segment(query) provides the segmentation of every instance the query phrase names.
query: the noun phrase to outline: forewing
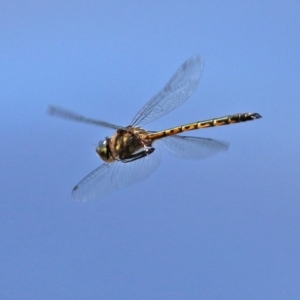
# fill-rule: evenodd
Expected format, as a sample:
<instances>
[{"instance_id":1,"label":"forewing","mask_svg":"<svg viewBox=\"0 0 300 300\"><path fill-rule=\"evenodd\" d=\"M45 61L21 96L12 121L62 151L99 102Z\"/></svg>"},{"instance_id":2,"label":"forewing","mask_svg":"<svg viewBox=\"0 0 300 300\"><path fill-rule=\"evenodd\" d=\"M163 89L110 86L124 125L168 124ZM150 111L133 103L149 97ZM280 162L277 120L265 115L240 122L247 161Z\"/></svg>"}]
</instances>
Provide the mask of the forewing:
<instances>
[{"instance_id":1,"label":"forewing","mask_svg":"<svg viewBox=\"0 0 300 300\"><path fill-rule=\"evenodd\" d=\"M109 128L116 129L116 130L122 128L121 126L115 125L104 121L88 118L71 111L65 109L60 107L54 106L49 106L47 111L50 115L61 118L74 121L76 122L80 122L95 125Z\"/></svg>"},{"instance_id":2,"label":"forewing","mask_svg":"<svg viewBox=\"0 0 300 300\"><path fill-rule=\"evenodd\" d=\"M213 139L197 137L183 136L171 136L162 139L156 142L160 144L169 152L175 156L180 158L189 159L203 159L209 157L218 153L222 151L226 151L229 147L229 144L225 142Z\"/></svg>"},{"instance_id":3,"label":"forewing","mask_svg":"<svg viewBox=\"0 0 300 300\"><path fill-rule=\"evenodd\" d=\"M181 67L177 71L165 86L162 90L157 93L153 98L149 100L146 104L137 114L131 122L131 126L144 125L158 118L159 118L173 110L179 106L188 99L195 90L196 89L203 71L203 58L199 55L195 55L183 63Z\"/></svg>"},{"instance_id":4,"label":"forewing","mask_svg":"<svg viewBox=\"0 0 300 300\"><path fill-rule=\"evenodd\" d=\"M155 150L153 153L145 157L131 162L125 163L118 161L111 163L103 164L88 175L75 186L72 192L72 195L75 200L82 202L100 197L114 190L131 185L148 177L158 166L160 162L160 157L159 152Z\"/></svg>"}]
</instances>

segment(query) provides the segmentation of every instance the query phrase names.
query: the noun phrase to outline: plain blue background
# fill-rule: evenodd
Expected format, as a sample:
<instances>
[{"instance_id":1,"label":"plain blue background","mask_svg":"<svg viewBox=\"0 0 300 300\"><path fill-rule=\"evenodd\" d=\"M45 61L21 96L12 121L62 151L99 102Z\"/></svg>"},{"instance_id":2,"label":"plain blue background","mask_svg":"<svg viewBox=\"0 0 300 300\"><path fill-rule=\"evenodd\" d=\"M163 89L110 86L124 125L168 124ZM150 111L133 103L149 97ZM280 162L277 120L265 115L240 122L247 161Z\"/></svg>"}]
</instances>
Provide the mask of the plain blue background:
<instances>
[{"instance_id":1,"label":"plain blue background","mask_svg":"<svg viewBox=\"0 0 300 300\"><path fill-rule=\"evenodd\" d=\"M299 153L300 5L297 1L30 1L2 0L0 4L0 86L1 154L0 249L0 299L300 299L300 240ZM101 200L81 204L73 201L70 194L74 184L102 163L95 153L95 143L114 132L103 128L78 124L49 117L46 113L48 104L59 105L89 116L127 126L140 107L163 86L184 60L198 52L205 58L205 69L198 89L188 102L173 112L146 127L153 131L189 122L241 112L259 112L264 117L254 122L196 131L192 134L231 142L229 151L202 161L179 160L162 151L162 161L158 170L146 180L129 188L118 191Z\"/></svg>"}]
</instances>

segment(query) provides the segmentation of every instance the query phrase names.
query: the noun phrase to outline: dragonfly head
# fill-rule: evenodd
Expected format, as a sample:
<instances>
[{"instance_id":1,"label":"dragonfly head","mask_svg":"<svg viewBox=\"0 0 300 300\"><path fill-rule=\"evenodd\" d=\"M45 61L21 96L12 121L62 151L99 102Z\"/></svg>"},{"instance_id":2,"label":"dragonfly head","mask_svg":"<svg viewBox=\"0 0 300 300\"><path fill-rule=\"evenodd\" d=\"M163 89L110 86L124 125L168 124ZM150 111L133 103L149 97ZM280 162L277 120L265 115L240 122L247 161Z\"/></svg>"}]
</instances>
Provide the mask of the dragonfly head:
<instances>
[{"instance_id":1,"label":"dragonfly head","mask_svg":"<svg viewBox=\"0 0 300 300\"><path fill-rule=\"evenodd\" d=\"M107 162L111 161L111 157L110 153L107 139L104 140L99 142L97 148L96 146L96 151L97 153L103 161Z\"/></svg>"}]
</instances>

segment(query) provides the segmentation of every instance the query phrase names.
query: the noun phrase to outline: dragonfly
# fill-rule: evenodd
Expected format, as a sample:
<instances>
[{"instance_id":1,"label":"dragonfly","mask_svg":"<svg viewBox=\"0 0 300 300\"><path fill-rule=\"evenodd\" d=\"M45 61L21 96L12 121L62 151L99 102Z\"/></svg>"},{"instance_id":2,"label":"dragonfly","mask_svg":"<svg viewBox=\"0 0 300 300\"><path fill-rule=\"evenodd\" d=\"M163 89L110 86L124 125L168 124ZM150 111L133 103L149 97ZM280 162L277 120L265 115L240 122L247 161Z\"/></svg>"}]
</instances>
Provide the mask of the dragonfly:
<instances>
[{"instance_id":1,"label":"dragonfly","mask_svg":"<svg viewBox=\"0 0 300 300\"><path fill-rule=\"evenodd\" d=\"M116 130L112 137L107 137L99 142L96 148L96 153L105 162L81 180L72 190L72 195L75 200L84 202L91 199L98 198L114 190L131 185L148 177L158 166L160 162L160 155L159 146L161 145L170 153L180 158L195 159L202 159L218 153L228 149L229 144L225 142L208 138L178 135L183 132L211 127L244 122L258 119L262 116L257 113L238 113L231 115L194 122L160 131L149 131L141 127L170 112L182 104L190 97L197 87L203 71L203 58L199 55L194 55L185 61L162 89L147 102L139 111L128 126L121 126L95 119L86 117L82 115L58 106L49 106L48 113L53 116L78 122L95 125ZM152 189L151 185L148 189Z\"/></svg>"}]
</instances>

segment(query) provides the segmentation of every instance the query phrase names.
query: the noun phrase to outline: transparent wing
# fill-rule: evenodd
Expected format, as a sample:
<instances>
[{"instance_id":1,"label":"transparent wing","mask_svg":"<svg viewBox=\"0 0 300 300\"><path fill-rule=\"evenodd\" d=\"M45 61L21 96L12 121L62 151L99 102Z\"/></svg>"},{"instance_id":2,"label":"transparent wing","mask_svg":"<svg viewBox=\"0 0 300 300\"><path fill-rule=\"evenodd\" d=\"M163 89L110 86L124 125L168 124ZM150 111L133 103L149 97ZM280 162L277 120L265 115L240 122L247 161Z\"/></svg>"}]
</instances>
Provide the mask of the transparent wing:
<instances>
[{"instance_id":1,"label":"transparent wing","mask_svg":"<svg viewBox=\"0 0 300 300\"><path fill-rule=\"evenodd\" d=\"M75 200L82 202L92 199L98 198L114 190L131 185L148 177L158 166L160 162L160 157L159 153L156 149L153 153L145 157L128 163L124 163L119 161L102 165L88 175L75 186L72 192L72 195Z\"/></svg>"},{"instance_id":2,"label":"transparent wing","mask_svg":"<svg viewBox=\"0 0 300 300\"><path fill-rule=\"evenodd\" d=\"M107 122L93 119L85 117L74 112L65 109L60 107L53 106L49 106L47 111L50 115L65 119L70 120L77 122L80 122L105 127L115 129L119 129L124 127L116 125Z\"/></svg>"},{"instance_id":3,"label":"transparent wing","mask_svg":"<svg viewBox=\"0 0 300 300\"><path fill-rule=\"evenodd\" d=\"M149 100L146 104L137 114L131 122L131 126L144 125L156 119L161 117L176 108L189 98L196 88L199 82L203 69L203 58L199 55L195 55L183 63L183 64L177 71L165 86L162 90L157 93L153 98Z\"/></svg>"},{"instance_id":4,"label":"transparent wing","mask_svg":"<svg viewBox=\"0 0 300 300\"><path fill-rule=\"evenodd\" d=\"M229 147L229 144L225 142L207 138L196 137L184 136L171 136L162 139L156 142L163 146L166 150L175 156L180 158L189 159L203 159L216 154L222 151L226 151Z\"/></svg>"}]
</instances>

